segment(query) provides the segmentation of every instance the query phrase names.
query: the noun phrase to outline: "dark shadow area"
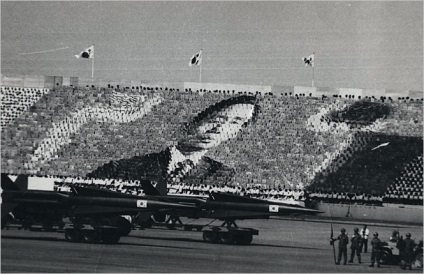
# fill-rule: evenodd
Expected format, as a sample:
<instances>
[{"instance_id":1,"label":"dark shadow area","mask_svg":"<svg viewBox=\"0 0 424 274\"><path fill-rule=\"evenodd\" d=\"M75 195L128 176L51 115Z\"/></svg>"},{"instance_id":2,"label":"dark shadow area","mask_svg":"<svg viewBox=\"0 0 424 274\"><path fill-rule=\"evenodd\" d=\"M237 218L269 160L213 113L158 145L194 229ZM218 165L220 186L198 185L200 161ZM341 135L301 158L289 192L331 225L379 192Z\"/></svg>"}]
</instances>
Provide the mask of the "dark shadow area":
<instances>
[{"instance_id":1,"label":"dark shadow area","mask_svg":"<svg viewBox=\"0 0 424 274\"><path fill-rule=\"evenodd\" d=\"M159 245L155 244L154 245L148 244L129 243L124 243L120 242L116 245L128 246L132 246L147 247L156 247L165 248L174 249L191 250L199 250L199 248L186 247L174 246ZM164 240L168 240L166 239L161 239Z\"/></svg>"},{"instance_id":2,"label":"dark shadow area","mask_svg":"<svg viewBox=\"0 0 424 274\"><path fill-rule=\"evenodd\" d=\"M53 237L48 237L28 236L1 236L2 239L10 239L21 240L40 241L61 242L67 243L70 244L85 244L78 242L80 243L69 242L64 239L61 239ZM139 246L148 247L157 247L175 249L185 249L189 250L192 249L196 249L198 248L172 246L158 245L143 244L131 243L126 243L120 242L115 245ZM152 239L169 240L165 238L156 238L152 237ZM180 241L188 241L191 239L183 239ZM93 244L96 245L106 245L104 244ZM142 237L134 237L137 238L144 238ZM85 243L89 246L91 244ZM148 239L150 238L146 237L144 237ZM197 242L201 242L203 241L199 241Z\"/></svg>"},{"instance_id":3,"label":"dark shadow area","mask_svg":"<svg viewBox=\"0 0 424 274\"><path fill-rule=\"evenodd\" d=\"M204 241L199 238L199 240L190 238L169 238L161 237L143 236L134 236L130 235L126 237L129 237L142 239L157 240L171 241L178 242L189 242L200 243L204 243Z\"/></svg>"},{"instance_id":4,"label":"dark shadow area","mask_svg":"<svg viewBox=\"0 0 424 274\"><path fill-rule=\"evenodd\" d=\"M168 241L183 242L203 243L213 245L220 245L218 244L207 243L202 240L198 240L190 238L164 238L160 237L144 236L128 236L131 237L143 239L158 240ZM241 246L245 247L250 246L258 246L269 247L286 248L298 249L315 250L324 250L326 249L317 248L301 247L287 246L283 245L263 244L257 244L253 243L249 245L239 245L235 244L232 246Z\"/></svg>"},{"instance_id":5,"label":"dark shadow area","mask_svg":"<svg viewBox=\"0 0 424 274\"><path fill-rule=\"evenodd\" d=\"M26 240L43 241L49 241L62 242L66 242L66 240L65 239L61 239L53 237L47 237L29 236L6 236L2 235L1 238L4 239L11 239Z\"/></svg>"},{"instance_id":6,"label":"dark shadow area","mask_svg":"<svg viewBox=\"0 0 424 274\"><path fill-rule=\"evenodd\" d=\"M286 248L296 249L311 250L325 250L327 249L320 248L304 247L289 246L281 245L265 244L257 244L253 243L250 245L255 246L260 246L269 247Z\"/></svg>"}]
</instances>

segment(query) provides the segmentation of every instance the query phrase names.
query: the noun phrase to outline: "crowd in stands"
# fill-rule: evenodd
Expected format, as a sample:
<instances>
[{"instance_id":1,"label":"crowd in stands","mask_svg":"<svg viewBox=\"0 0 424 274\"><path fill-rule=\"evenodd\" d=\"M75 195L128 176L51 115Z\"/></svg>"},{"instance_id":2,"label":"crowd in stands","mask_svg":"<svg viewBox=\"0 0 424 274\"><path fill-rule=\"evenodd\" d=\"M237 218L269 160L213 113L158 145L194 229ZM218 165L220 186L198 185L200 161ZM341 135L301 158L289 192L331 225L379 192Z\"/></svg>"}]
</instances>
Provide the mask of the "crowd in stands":
<instances>
[{"instance_id":1,"label":"crowd in stands","mask_svg":"<svg viewBox=\"0 0 424 274\"><path fill-rule=\"evenodd\" d=\"M129 95L112 92L110 105L99 104L87 106L72 113L60 121L54 122L48 131L46 137L40 142L27 166L30 170L36 165L41 166L47 161L52 159L59 149L72 142L71 135L79 133L82 126L93 121L100 123L114 122L117 123L127 123L143 117L146 114L151 111L152 107L162 102L160 98L154 97L149 99L141 95Z\"/></svg>"},{"instance_id":2,"label":"crowd in stands","mask_svg":"<svg viewBox=\"0 0 424 274\"><path fill-rule=\"evenodd\" d=\"M385 198L388 203L392 203L397 201L401 201L401 203L407 204L422 205L423 201L423 156L421 155L415 159L415 160L408 164L404 171L402 173L400 177L396 178L394 183L388 187L385 193Z\"/></svg>"},{"instance_id":3,"label":"crowd in stands","mask_svg":"<svg viewBox=\"0 0 424 274\"><path fill-rule=\"evenodd\" d=\"M303 203L305 200L305 194L303 189L270 188L265 185L253 185L239 186L221 185L191 184L177 183L168 185L168 193L171 195L195 195L207 197L210 192L228 193L230 194L253 198L287 203L290 204L299 204L299 202Z\"/></svg>"},{"instance_id":4,"label":"crowd in stands","mask_svg":"<svg viewBox=\"0 0 424 274\"><path fill-rule=\"evenodd\" d=\"M65 192L72 192L72 186L85 187L89 187L109 190L123 193L128 194L140 196L145 195L143 188L139 180L132 180L126 181L119 179L101 179L83 178L79 177L75 178L69 177L54 177L54 191Z\"/></svg>"},{"instance_id":5,"label":"crowd in stands","mask_svg":"<svg viewBox=\"0 0 424 274\"><path fill-rule=\"evenodd\" d=\"M218 185L194 184L172 183L167 185L168 191L168 195L173 195L190 196L206 198L209 197L209 193L225 193L247 197L267 200L286 203L289 204L299 204L303 205L306 198L304 190L298 189L288 189L276 188L270 189L263 185L248 186L244 187L240 186ZM141 196L145 194L141 182L137 180L131 180L127 181L118 179L100 179L78 178L62 178L58 177L54 179L54 189L52 190L63 192L70 192L72 186L91 187L113 191L117 191L122 193Z\"/></svg>"},{"instance_id":6,"label":"crowd in stands","mask_svg":"<svg viewBox=\"0 0 424 274\"><path fill-rule=\"evenodd\" d=\"M50 89L34 88L25 88L11 87L7 87L1 86L1 107L0 105L1 112L1 128L3 128L12 122L24 112L32 105L40 99L45 94L49 93Z\"/></svg>"},{"instance_id":7,"label":"crowd in stands","mask_svg":"<svg viewBox=\"0 0 424 274\"><path fill-rule=\"evenodd\" d=\"M92 94L79 88L60 88L46 95L42 106L38 100L21 99L36 106L30 112L23 110L22 127L7 129L2 140L2 170L12 173L28 173L40 175L61 174L65 176L84 176L97 167L112 160L155 153L177 143L182 134L180 128L197 114L216 102L240 94L259 94L230 90L180 90L175 88L143 87L114 90L125 93L152 92L163 98L158 108L135 123L98 123L87 110L98 102L113 107L112 90L89 89ZM278 188L271 194L270 186L285 182L315 182L325 180L351 158L354 152L359 150L375 136L363 131L353 134L340 127L326 132L315 132L306 128L305 123L311 116L332 104L351 105L353 100L360 99L353 96L334 96L315 98L308 94L295 94L291 92L283 92L281 97L268 93L258 98L261 109L254 126L246 128L234 139L209 152L207 156L233 168L236 173L234 180L236 187L228 186L220 191L233 192L252 197L263 197L289 200L291 195L284 194L285 189L295 190L295 186L284 187L282 196ZM302 190L311 198L344 203L347 193L355 193L355 203L383 202L406 202L422 198L422 191L416 191L422 184L422 168L420 177L403 175L383 194L361 195L370 192L366 187L384 191L388 185L375 185L368 180L355 182L361 192L327 188L313 192ZM384 103L393 107L389 114L391 121L400 121L388 126L384 132L395 135L422 136L422 100L399 99L366 97L361 99L373 103ZM179 194L204 195L213 187L213 182L201 182L194 191L195 181L190 181L181 194L180 188L170 187L169 191ZM39 154L51 158L38 169L33 170L24 166L29 156L36 156L33 152L44 145ZM15 89L2 87L2 129L7 120L4 115L3 102L9 102L14 106L21 104L20 100L5 99L5 94ZM344 123L346 119L353 120L347 115L336 116L332 111L321 124ZM129 193L141 193L137 186L114 184L107 187L113 190L121 189ZM44 141L50 136L62 136L66 145L55 146ZM85 117L93 121L81 127L74 126L76 122L84 122ZM355 177L359 170L353 170L348 176ZM346 125L361 124L357 120ZM49 90L38 89L40 94ZM48 154L49 149L53 149L55 153ZM264 185L258 190L254 185ZM358 104L354 107L370 107ZM40 163L35 159L32 164ZM33 128L34 123L40 128ZM415 175L420 173L415 168Z\"/></svg>"},{"instance_id":8,"label":"crowd in stands","mask_svg":"<svg viewBox=\"0 0 424 274\"><path fill-rule=\"evenodd\" d=\"M157 92L164 91L179 92L183 91L187 93L208 93L229 94L233 95L237 94L262 95L267 95L272 96L275 95L271 92L267 92L255 91L257 92L240 91L225 89L197 89L193 90L190 88L181 89L173 87L164 87L156 85L138 86L123 86L117 85L115 86L108 84L107 88L110 89L110 88L121 91L148 91ZM351 99L375 101L383 102L387 101L392 102L397 101L395 100L406 102L422 102L424 98L410 98L409 96L403 97L398 96L397 98L382 96L377 97L373 96L365 96L349 94L340 95L338 94L333 94L328 96L324 95L320 95L323 99L328 98L332 98ZM312 97L312 93L306 94L308 93L282 92L277 92L283 96L293 96L298 98L303 97ZM95 87L93 84L90 88L87 84L86 89L90 90L95 89L104 89L107 87Z\"/></svg>"}]
</instances>

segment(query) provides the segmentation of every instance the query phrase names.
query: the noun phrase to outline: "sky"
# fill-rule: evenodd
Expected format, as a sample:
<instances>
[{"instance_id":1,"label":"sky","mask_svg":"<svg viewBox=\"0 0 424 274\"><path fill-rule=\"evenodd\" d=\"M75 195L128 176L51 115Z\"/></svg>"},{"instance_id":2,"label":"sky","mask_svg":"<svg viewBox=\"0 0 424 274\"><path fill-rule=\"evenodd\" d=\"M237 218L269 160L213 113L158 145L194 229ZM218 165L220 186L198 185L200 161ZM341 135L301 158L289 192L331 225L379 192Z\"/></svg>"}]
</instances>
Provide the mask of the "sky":
<instances>
[{"instance_id":1,"label":"sky","mask_svg":"<svg viewBox=\"0 0 424 274\"><path fill-rule=\"evenodd\" d=\"M162 2L106 2L102 1L84 2L62 1L32 2L1 1L1 73L5 75L22 74L91 77L92 60L74 58L85 48L95 44L94 77L104 79L127 79L141 81L195 82L199 81L200 66L188 66L192 55L203 49L203 56L201 68L202 82L219 83L294 86L310 86L313 78L317 87L405 90L423 91L423 2L349 1L321 2L287 1L187 2L180 1ZM315 52L315 68L305 67L302 58Z\"/></svg>"}]
</instances>

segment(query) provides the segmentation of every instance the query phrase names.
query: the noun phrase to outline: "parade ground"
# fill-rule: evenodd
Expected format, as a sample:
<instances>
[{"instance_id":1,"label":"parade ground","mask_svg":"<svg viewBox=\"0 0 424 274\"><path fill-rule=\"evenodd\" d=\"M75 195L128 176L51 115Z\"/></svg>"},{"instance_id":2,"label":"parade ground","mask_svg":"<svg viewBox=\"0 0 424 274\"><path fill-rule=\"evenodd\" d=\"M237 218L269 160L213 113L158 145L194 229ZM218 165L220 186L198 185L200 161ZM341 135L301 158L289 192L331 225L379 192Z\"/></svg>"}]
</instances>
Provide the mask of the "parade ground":
<instances>
[{"instance_id":1,"label":"parade ground","mask_svg":"<svg viewBox=\"0 0 424 274\"><path fill-rule=\"evenodd\" d=\"M307 273L318 272L345 273L395 273L405 271L394 265L384 265L380 268L369 268L371 252L362 254L362 265L355 259L353 265L334 265L333 249L329 242L331 227L329 222L282 220L249 220L237 222L239 226L259 229L259 236L255 236L250 246L213 244L203 242L201 233L194 231L159 229L133 230L128 237L122 237L119 243L114 245L87 244L66 242L63 233L56 232L30 231L14 229L2 230L1 251L1 272L89 272L93 273L108 272L129 272L148 273L155 272L204 273L221 272L246 273L250 272ZM416 241L421 239L423 228L418 226L411 227L391 224L368 224L371 234L377 231L382 241L388 241L393 230L399 230L402 236L409 231ZM333 223L334 234L338 235L343 226L351 237L354 227L361 228L362 224L348 223ZM412 269L411 273L422 272L422 269ZM208 220L198 220L194 223L208 223Z\"/></svg>"}]
</instances>

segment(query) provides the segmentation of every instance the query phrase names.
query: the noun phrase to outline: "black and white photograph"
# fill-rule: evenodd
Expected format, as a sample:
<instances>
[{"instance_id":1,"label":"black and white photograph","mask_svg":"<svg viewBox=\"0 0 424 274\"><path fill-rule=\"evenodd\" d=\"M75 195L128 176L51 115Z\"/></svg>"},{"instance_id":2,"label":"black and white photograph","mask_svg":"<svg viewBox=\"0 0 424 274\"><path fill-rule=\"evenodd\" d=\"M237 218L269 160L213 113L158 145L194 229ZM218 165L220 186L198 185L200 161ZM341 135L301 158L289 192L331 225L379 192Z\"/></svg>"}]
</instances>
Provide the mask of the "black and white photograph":
<instances>
[{"instance_id":1,"label":"black and white photograph","mask_svg":"<svg viewBox=\"0 0 424 274\"><path fill-rule=\"evenodd\" d=\"M423 273L423 1L1 1L1 273Z\"/></svg>"}]
</instances>

